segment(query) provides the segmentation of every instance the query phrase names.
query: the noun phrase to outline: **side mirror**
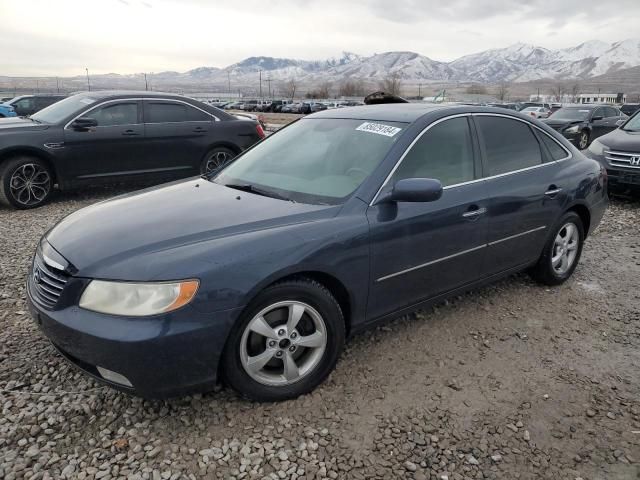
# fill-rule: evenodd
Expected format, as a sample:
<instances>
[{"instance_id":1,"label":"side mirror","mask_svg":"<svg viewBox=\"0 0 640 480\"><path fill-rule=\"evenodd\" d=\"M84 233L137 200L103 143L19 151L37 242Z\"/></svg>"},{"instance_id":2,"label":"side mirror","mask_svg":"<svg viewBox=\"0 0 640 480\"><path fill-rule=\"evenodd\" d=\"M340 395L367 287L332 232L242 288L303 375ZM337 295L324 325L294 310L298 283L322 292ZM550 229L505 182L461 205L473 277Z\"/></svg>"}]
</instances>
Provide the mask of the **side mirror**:
<instances>
[{"instance_id":1,"label":"side mirror","mask_svg":"<svg viewBox=\"0 0 640 480\"><path fill-rule=\"evenodd\" d=\"M392 191L380 201L407 202L429 202L437 200L442 196L443 190L442 184L439 180L426 178L408 178L397 181L394 186Z\"/></svg>"},{"instance_id":2,"label":"side mirror","mask_svg":"<svg viewBox=\"0 0 640 480\"><path fill-rule=\"evenodd\" d=\"M98 123L96 119L87 117L80 117L75 120L71 125L74 130L85 131L91 128L97 127Z\"/></svg>"},{"instance_id":3,"label":"side mirror","mask_svg":"<svg viewBox=\"0 0 640 480\"><path fill-rule=\"evenodd\" d=\"M603 120L604 117L602 116L595 116L590 120L595 121Z\"/></svg>"}]
</instances>

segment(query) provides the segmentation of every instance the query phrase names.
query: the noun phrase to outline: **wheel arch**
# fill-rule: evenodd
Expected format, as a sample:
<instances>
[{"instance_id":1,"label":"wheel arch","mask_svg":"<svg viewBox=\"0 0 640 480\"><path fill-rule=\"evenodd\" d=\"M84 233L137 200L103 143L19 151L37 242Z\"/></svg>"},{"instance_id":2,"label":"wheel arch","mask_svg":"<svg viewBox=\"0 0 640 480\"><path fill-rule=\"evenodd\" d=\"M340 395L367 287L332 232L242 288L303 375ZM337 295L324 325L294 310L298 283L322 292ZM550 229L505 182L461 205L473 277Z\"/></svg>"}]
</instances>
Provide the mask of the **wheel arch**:
<instances>
[{"instance_id":1,"label":"wheel arch","mask_svg":"<svg viewBox=\"0 0 640 480\"><path fill-rule=\"evenodd\" d=\"M214 142L206 149L205 156L209 154L210 151L218 147L223 147L228 148L235 152L237 154L241 153L242 149L237 145L229 141L225 140L222 140Z\"/></svg>"},{"instance_id":2,"label":"wheel arch","mask_svg":"<svg viewBox=\"0 0 640 480\"><path fill-rule=\"evenodd\" d=\"M591 220L591 213L588 207L584 204L579 203L573 205L565 211L565 213L572 212L576 213L580 218L583 224L584 234L586 240L590 230Z\"/></svg>"},{"instance_id":3,"label":"wheel arch","mask_svg":"<svg viewBox=\"0 0 640 480\"><path fill-rule=\"evenodd\" d=\"M0 165L9 160L21 156L29 156L34 157L44 162L50 169L53 176L54 183L59 183L58 173L55 167L55 165L50 155L43 151L36 148L28 147L17 147L0 151Z\"/></svg>"}]
</instances>

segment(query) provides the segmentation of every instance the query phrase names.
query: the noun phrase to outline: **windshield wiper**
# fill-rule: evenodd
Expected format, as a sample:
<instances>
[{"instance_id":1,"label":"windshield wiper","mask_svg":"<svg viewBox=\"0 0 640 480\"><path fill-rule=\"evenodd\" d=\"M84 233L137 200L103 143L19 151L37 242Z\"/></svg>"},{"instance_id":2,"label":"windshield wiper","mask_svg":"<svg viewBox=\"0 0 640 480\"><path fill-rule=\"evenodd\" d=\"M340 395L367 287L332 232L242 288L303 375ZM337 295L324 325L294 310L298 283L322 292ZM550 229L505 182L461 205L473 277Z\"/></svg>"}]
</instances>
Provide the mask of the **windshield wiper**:
<instances>
[{"instance_id":1,"label":"windshield wiper","mask_svg":"<svg viewBox=\"0 0 640 480\"><path fill-rule=\"evenodd\" d=\"M275 192L268 190L262 189L251 184L225 184L226 187L248 192L267 197L283 200L290 201L295 203L295 201L285 196L279 194Z\"/></svg>"}]
</instances>

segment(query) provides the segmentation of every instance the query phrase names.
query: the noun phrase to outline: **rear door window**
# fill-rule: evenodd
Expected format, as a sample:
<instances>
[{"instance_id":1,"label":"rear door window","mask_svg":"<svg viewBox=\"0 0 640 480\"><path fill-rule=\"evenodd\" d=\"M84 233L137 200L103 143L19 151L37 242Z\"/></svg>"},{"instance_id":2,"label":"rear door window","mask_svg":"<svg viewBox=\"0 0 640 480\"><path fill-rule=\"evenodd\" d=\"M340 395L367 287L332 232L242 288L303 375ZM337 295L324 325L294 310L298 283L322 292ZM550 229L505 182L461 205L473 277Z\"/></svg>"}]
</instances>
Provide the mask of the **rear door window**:
<instances>
[{"instance_id":1,"label":"rear door window","mask_svg":"<svg viewBox=\"0 0 640 480\"><path fill-rule=\"evenodd\" d=\"M181 103L165 102L158 102L150 101L145 103L145 123L179 123L191 121L210 121L212 117L198 109Z\"/></svg>"},{"instance_id":2,"label":"rear door window","mask_svg":"<svg viewBox=\"0 0 640 480\"><path fill-rule=\"evenodd\" d=\"M550 155L553 160L560 160L568 157L568 153L557 142L547 135L543 133L539 133L539 136L549 151Z\"/></svg>"},{"instance_id":3,"label":"rear door window","mask_svg":"<svg viewBox=\"0 0 640 480\"><path fill-rule=\"evenodd\" d=\"M542 155L539 143L527 123L517 120L503 117L485 116L479 116L475 118L484 150L486 163L485 168L485 176L493 176L511 172L542 164Z\"/></svg>"}]
</instances>

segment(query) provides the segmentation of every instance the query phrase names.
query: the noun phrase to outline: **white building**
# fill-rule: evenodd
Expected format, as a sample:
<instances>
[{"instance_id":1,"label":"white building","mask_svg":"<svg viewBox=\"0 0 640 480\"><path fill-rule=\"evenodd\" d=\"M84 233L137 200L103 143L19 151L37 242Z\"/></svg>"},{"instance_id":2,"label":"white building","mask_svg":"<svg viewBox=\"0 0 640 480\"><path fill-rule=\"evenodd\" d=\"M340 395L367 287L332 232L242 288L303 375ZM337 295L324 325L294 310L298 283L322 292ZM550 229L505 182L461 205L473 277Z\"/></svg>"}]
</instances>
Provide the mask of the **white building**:
<instances>
[{"instance_id":1,"label":"white building","mask_svg":"<svg viewBox=\"0 0 640 480\"><path fill-rule=\"evenodd\" d=\"M626 103L626 95L622 93L586 93L578 95L577 103L586 104L617 104Z\"/></svg>"}]
</instances>

